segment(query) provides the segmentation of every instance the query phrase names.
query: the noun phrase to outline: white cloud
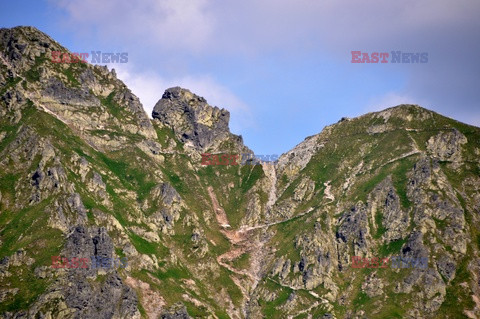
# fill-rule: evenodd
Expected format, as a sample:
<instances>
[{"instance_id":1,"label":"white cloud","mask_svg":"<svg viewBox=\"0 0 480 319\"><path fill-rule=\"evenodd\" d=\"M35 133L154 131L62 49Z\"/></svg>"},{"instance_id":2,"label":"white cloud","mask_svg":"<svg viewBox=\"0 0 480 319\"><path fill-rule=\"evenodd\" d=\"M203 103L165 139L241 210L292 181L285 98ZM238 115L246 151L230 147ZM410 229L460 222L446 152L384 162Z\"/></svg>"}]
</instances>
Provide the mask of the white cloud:
<instances>
[{"instance_id":1,"label":"white cloud","mask_svg":"<svg viewBox=\"0 0 480 319\"><path fill-rule=\"evenodd\" d=\"M105 0L101 1L93 0L49 0L67 12L67 19L62 23L81 34L97 34L104 39L116 38L123 41L140 42L148 42L164 49L185 49L195 51L202 50L208 43L212 36L214 24L214 18L207 9L208 0L145 0L141 1L119 0Z\"/></svg>"},{"instance_id":2,"label":"white cloud","mask_svg":"<svg viewBox=\"0 0 480 319\"><path fill-rule=\"evenodd\" d=\"M465 27L480 26L476 14L480 8L480 1L460 0L454 3L448 0L408 0L395 2L374 0L353 1L347 0L261 0L228 1L212 0L144 0L140 1L122 0L49 0L66 11L68 24L73 30L81 32L88 28L104 37L133 40L141 43L147 40L161 50L182 49L192 52L206 51L215 52L226 50L247 51L260 54L265 51L278 49L287 50L294 50L305 46L321 48L336 52L351 49L406 49L424 44L425 39L429 42L428 35L461 26Z\"/></svg>"},{"instance_id":3,"label":"white cloud","mask_svg":"<svg viewBox=\"0 0 480 319\"><path fill-rule=\"evenodd\" d=\"M145 110L150 117L154 106L162 96L163 92L168 86L168 82L157 75L153 73L149 73L137 74L133 72L128 68L121 66L116 66L117 77L123 81L134 94L138 96Z\"/></svg>"}]
</instances>

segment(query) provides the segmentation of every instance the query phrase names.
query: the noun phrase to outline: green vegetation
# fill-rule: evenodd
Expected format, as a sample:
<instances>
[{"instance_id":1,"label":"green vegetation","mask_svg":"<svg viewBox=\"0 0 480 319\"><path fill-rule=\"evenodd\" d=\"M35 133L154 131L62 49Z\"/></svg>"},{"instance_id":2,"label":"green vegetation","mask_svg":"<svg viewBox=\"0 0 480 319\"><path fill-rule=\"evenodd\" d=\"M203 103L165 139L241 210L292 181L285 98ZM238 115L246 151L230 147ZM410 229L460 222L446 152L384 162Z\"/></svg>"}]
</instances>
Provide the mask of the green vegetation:
<instances>
[{"instance_id":1,"label":"green vegetation","mask_svg":"<svg viewBox=\"0 0 480 319\"><path fill-rule=\"evenodd\" d=\"M389 257L390 255L399 253L401 248L407 241L406 239L402 239L394 241L393 241L387 244L383 244L379 249L379 257Z\"/></svg>"},{"instance_id":2,"label":"green vegetation","mask_svg":"<svg viewBox=\"0 0 480 319\"><path fill-rule=\"evenodd\" d=\"M138 195L137 199L139 202L144 200L156 184L153 180L148 180L148 174L144 171L136 167L132 164L128 164L122 161L112 159L101 153L98 154L100 159L104 162L111 172L113 172L121 180L122 186L130 190L136 190Z\"/></svg>"},{"instance_id":3,"label":"green vegetation","mask_svg":"<svg viewBox=\"0 0 480 319\"><path fill-rule=\"evenodd\" d=\"M313 229L313 224L307 226L304 221L304 216L299 218L295 218L278 224L273 226L278 230L276 234L272 239L272 243L276 243L278 249L276 253L277 256L286 256L293 262L299 262L301 257L299 249L295 245L295 239L298 234L298 229L305 229L303 230Z\"/></svg>"},{"instance_id":4,"label":"green vegetation","mask_svg":"<svg viewBox=\"0 0 480 319\"><path fill-rule=\"evenodd\" d=\"M465 256L460 262L456 270L455 277L449 285L447 286L445 300L439 309L439 313L445 314L445 317L454 318L469 318L462 312L466 309L472 309L475 305L475 304L470 295L470 290L462 286L461 283L470 282L471 278L471 275L468 269L469 260L467 256L470 256L471 252L471 248L468 248L467 254Z\"/></svg>"},{"instance_id":5,"label":"green vegetation","mask_svg":"<svg viewBox=\"0 0 480 319\"><path fill-rule=\"evenodd\" d=\"M239 306L241 305L241 302L243 298L243 295L240 289L231 278L232 274L229 270L223 269L222 270L219 275L219 276L216 280L217 285L214 285L220 288L221 287L226 289L234 305Z\"/></svg>"},{"instance_id":6,"label":"green vegetation","mask_svg":"<svg viewBox=\"0 0 480 319\"><path fill-rule=\"evenodd\" d=\"M27 81L32 82L36 82L40 80L40 75L39 68L47 59L44 52L40 56L35 58L35 62L33 66L28 70L24 74Z\"/></svg>"},{"instance_id":7,"label":"green vegetation","mask_svg":"<svg viewBox=\"0 0 480 319\"><path fill-rule=\"evenodd\" d=\"M73 70L74 66L72 65L71 64L69 68L64 70L63 73L66 75L69 82L72 86L80 87L80 84L76 78L74 72L75 74L74 68Z\"/></svg>"},{"instance_id":8,"label":"green vegetation","mask_svg":"<svg viewBox=\"0 0 480 319\"><path fill-rule=\"evenodd\" d=\"M234 268L239 269L247 269L250 265L250 254L246 253L243 254L234 260L232 264Z\"/></svg>"},{"instance_id":9,"label":"green vegetation","mask_svg":"<svg viewBox=\"0 0 480 319\"><path fill-rule=\"evenodd\" d=\"M254 186L259 180L265 176L261 165L226 166L220 165L201 166L197 173L203 184L194 190L204 194L210 203L210 199L205 189L209 186L212 187L219 203L224 208L231 226L237 228L245 214L247 201L246 193L251 191ZM265 192L258 190L256 193L262 203L266 203L268 196Z\"/></svg>"},{"instance_id":10,"label":"green vegetation","mask_svg":"<svg viewBox=\"0 0 480 319\"><path fill-rule=\"evenodd\" d=\"M16 84L20 82L22 80L21 77L16 77L14 78L8 77L6 81L6 83L0 90L0 95L2 95L7 92L7 90L11 88L16 86Z\"/></svg>"},{"instance_id":11,"label":"green vegetation","mask_svg":"<svg viewBox=\"0 0 480 319\"><path fill-rule=\"evenodd\" d=\"M243 177L241 182L240 187L243 193L245 193L251 189L255 184L258 180L265 176L263 169L261 165L254 165L253 167L250 165L246 165L242 166L241 171Z\"/></svg>"},{"instance_id":12,"label":"green vegetation","mask_svg":"<svg viewBox=\"0 0 480 319\"><path fill-rule=\"evenodd\" d=\"M15 189L15 183L18 179L18 175L12 174L6 174L2 176L0 176L0 190L2 191L13 192Z\"/></svg>"},{"instance_id":13,"label":"green vegetation","mask_svg":"<svg viewBox=\"0 0 480 319\"><path fill-rule=\"evenodd\" d=\"M93 214L91 210L88 210L86 214L87 214L87 218L88 218L89 225L95 225L95 219Z\"/></svg>"},{"instance_id":14,"label":"green vegetation","mask_svg":"<svg viewBox=\"0 0 480 319\"><path fill-rule=\"evenodd\" d=\"M107 108L108 113L112 114L115 117L121 119L125 114L124 110L118 104L114 102L114 98L116 93L117 92L113 91L105 98L101 99L101 103Z\"/></svg>"},{"instance_id":15,"label":"green vegetation","mask_svg":"<svg viewBox=\"0 0 480 319\"><path fill-rule=\"evenodd\" d=\"M377 239L381 238L386 231L386 229L383 225L382 221L383 217L383 215L381 212L377 211L375 215L375 220L377 228L377 232L376 233L373 237L376 239Z\"/></svg>"},{"instance_id":16,"label":"green vegetation","mask_svg":"<svg viewBox=\"0 0 480 319\"><path fill-rule=\"evenodd\" d=\"M20 249L24 249L26 255L34 258L34 262L30 267L26 264L10 268L11 276L0 279L0 287L18 288L20 292L13 297L7 297L0 305L0 312L5 311L9 311L28 308L45 290L50 283L50 279L41 279L35 276L34 269L40 266L49 266L51 263L51 256L57 255L60 251L63 240L62 234L59 230L51 228L47 226L47 216L45 212L47 206L52 201L46 200L37 205L25 208L17 212L3 211L0 215L0 225L3 225L0 235L2 239L2 244L0 247L0 259L6 256L10 256L14 254Z\"/></svg>"},{"instance_id":17,"label":"green vegetation","mask_svg":"<svg viewBox=\"0 0 480 319\"><path fill-rule=\"evenodd\" d=\"M178 141L175 136L173 129L166 127L160 127L157 122L153 121L153 126L157 134L157 141L163 146L161 147L167 148L169 145L170 141L174 141L176 144L176 149L180 151L184 150L183 149L183 144Z\"/></svg>"},{"instance_id":18,"label":"green vegetation","mask_svg":"<svg viewBox=\"0 0 480 319\"><path fill-rule=\"evenodd\" d=\"M413 161L406 159L399 161L399 165L395 168L392 174L393 176L393 183L397 193L400 199L401 204L404 209L408 209L412 206L412 202L408 199L407 192L407 186L408 182L407 173L409 170L413 169Z\"/></svg>"},{"instance_id":19,"label":"green vegetation","mask_svg":"<svg viewBox=\"0 0 480 319\"><path fill-rule=\"evenodd\" d=\"M194 318L204 318L208 317L209 313L207 308L203 306L197 306L190 302L185 302L185 305L187 309L188 314Z\"/></svg>"},{"instance_id":20,"label":"green vegetation","mask_svg":"<svg viewBox=\"0 0 480 319\"><path fill-rule=\"evenodd\" d=\"M352 303L354 307L356 309L363 306L367 304L371 299L365 292L361 291L360 291L355 298Z\"/></svg>"},{"instance_id":21,"label":"green vegetation","mask_svg":"<svg viewBox=\"0 0 480 319\"><path fill-rule=\"evenodd\" d=\"M19 266L21 267L15 267L16 274L13 275L6 280L2 280L1 285L3 287L17 288L23 293L18 293L14 296L9 295L0 304L0 312L9 311L17 311L20 309L26 309L34 303L39 296L45 292L51 280L39 279L34 275L34 267Z\"/></svg>"},{"instance_id":22,"label":"green vegetation","mask_svg":"<svg viewBox=\"0 0 480 319\"><path fill-rule=\"evenodd\" d=\"M175 268L170 268L165 271L159 271L155 273L156 277L162 280L168 279L171 278L176 280L185 279L191 278L191 274L184 268L177 267Z\"/></svg>"},{"instance_id":23,"label":"green vegetation","mask_svg":"<svg viewBox=\"0 0 480 319\"><path fill-rule=\"evenodd\" d=\"M170 184L181 194L185 194L187 190L187 188L184 184L181 178L176 173L170 172L171 173L167 173L167 175L169 179Z\"/></svg>"},{"instance_id":24,"label":"green vegetation","mask_svg":"<svg viewBox=\"0 0 480 319\"><path fill-rule=\"evenodd\" d=\"M281 286L272 280L268 279L263 282L263 286L270 291L274 292L277 296L274 300L270 301L259 300L259 305L263 308L263 312L266 318L283 318L283 313L276 307L283 305L287 300L290 295L293 291L292 289L285 287Z\"/></svg>"},{"instance_id":25,"label":"green vegetation","mask_svg":"<svg viewBox=\"0 0 480 319\"><path fill-rule=\"evenodd\" d=\"M146 240L136 234L132 232L129 232L129 237L138 252L149 255L156 255L158 259L159 258L163 258L162 257L167 255L168 253L168 249L164 247L159 243L153 243Z\"/></svg>"},{"instance_id":26,"label":"green vegetation","mask_svg":"<svg viewBox=\"0 0 480 319\"><path fill-rule=\"evenodd\" d=\"M118 257L125 257L125 253L124 253L123 249L117 247L116 249L115 247L115 252Z\"/></svg>"},{"instance_id":27,"label":"green vegetation","mask_svg":"<svg viewBox=\"0 0 480 319\"><path fill-rule=\"evenodd\" d=\"M448 223L446 219L443 219L443 220L433 217L431 218L435 221L437 228L441 230L445 230L448 225Z\"/></svg>"},{"instance_id":28,"label":"green vegetation","mask_svg":"<svg viewBox=\"0 0 480 319\"><path fill-rule=\"evenodd\" d=\"M26 79L30 82L36 82L40 80L40 74L38 70L33 68L29 70L25 73L25 75Z\"/></svg>"}]
</instances>

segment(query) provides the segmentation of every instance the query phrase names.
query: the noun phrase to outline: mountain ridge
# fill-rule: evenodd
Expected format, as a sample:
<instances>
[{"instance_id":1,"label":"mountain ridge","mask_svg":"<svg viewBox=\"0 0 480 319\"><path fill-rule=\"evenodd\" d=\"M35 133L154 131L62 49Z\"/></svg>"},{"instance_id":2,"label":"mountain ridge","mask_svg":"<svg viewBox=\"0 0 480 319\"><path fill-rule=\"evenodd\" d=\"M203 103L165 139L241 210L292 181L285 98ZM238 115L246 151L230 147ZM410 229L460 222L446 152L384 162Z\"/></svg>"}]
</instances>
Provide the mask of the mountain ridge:
<instances>
[{"instance_id":1,"label":"mountain ridge","mask_svg":"<svg viewBox=\"0 0 480 319\"><path fill-rule=\"evenodd\" d=\"M0 288L0 313L3 318L264 318L474 318L480 311L480 130L415 105L402 105L329 125L317 134L306 138L272 164L201 166L201 152L251 153L240 137L229 132L229 111L208 105L206 100L179 86L165 90L149 119L137 97L106 67L77 64L49 64L51 50L67 50L37 29L29 28L0 29ZM126 268L52 268L52 256L112 259L128 258ZM353 268L352 256L364 258L428 258L428 268Z\"/></svg>"}]
</instances>

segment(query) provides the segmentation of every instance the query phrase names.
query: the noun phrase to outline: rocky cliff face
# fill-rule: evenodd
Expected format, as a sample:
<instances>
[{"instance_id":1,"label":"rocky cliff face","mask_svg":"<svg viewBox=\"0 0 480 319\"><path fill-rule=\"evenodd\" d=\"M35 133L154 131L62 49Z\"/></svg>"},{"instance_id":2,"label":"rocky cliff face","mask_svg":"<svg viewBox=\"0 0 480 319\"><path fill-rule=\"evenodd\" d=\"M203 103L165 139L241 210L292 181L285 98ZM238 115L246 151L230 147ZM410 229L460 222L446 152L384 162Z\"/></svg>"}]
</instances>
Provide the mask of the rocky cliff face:
<instances>
[{"instance_id":1,"label":"rocky cliff face","mask_svg":"<svg viewBox=\"0 0 480 319\"><path fill-rule=\"evenodd\" d=\"M174 87L166 90L162 97L155 106L152 114L153 118L158 120L173 130L177 139L181 141L186 146L191 146L200 151L217 146L223 141L229 137L239 145L243 145L242 138L231 134L228 126L230 117L230 113L226 110L208 105L205 99L196 95L185 89L178 87Z\"/></svg>"},{"instance_id":2,"label":"rocky cliff face","mask_svg":"<svg viewBox=\"0 0 480 319\"><path fill-rule=\"evenodd\" d=\"M80 63L51 63L52 51L68 52L60 44L32 27L0 29L0 313L3 318L458 318L480 317L480 128L469 126L414 105L403 105L332 124L281 156L275 164L201 166L201 153L241 153L252 152L228 129L229 111L210 106L204 99L183 88L169 88L155 106L151 121L136 96L107 68ZM378 267L378 262L398 255L402 260L427 260L427 267L399 266ZM353 255L372 261L366 268L351 267ZM64 257L65 268L52 267L52 256ZM81 259L90 260L86 268L74 264ZM104 260L105 266L93 267L92 260ZM129 261L121 266L115 260Z\"/></svg>"}]
</instances>

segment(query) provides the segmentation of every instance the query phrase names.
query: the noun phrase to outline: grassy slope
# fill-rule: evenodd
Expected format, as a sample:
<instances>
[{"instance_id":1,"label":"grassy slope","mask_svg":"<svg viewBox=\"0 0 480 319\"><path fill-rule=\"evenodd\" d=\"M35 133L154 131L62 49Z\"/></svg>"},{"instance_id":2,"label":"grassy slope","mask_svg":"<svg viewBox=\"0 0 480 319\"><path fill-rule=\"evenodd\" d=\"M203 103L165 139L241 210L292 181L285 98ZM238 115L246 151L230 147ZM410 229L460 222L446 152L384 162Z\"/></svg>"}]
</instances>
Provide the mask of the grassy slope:
<instances>
[{"instance_id":1,"label":"grassy slope","mask_svg":"<svg viewBox=\"0 0 480 319\"><path fill-rule=\"evenodd\" d=\"M400 197L402 207L410 211L413 206L406 194L407 174L412 169L415 162L419 160L419 155L413 155L389 164L384 164L411 150L412 138L421 150L425 150L425 144L430 137L440 132L439 128L457 128L466 136L469 142L464 147L467 164L459 171L454 171L447 165L442 165L442 170L447 174L449 181L458 191L462 189L461 182L468 177L478 177L480 167L475 162L475 148L480 149L480 130L433 113L433 119L426 122L416 120L419 110L413 107L408 110L414 120L409 123L394 117L389 120L395 127L386 133L370 134L365 132L365 128L374 125L383 124L383 120L369 115L347 122L340 123L334 126L323 148L313 157L310 162L282 196L284 198L291 196L296 185L304 176L308 176L315 182L319 189L324 182L331 181L332 187L341 187L353 168L363 161L363 167L371 168L356 175L357 181L342 198L338 198L331 206L335 206L337 201L355 203L359 200L365 202L369 193L373 190L375 186L388 176L392 176L395 189ZM393 292L394 284L407 275L408 270L403 270L399 273L379 272L378 276L390 283L384 290L390 301L383 302L384 295L371 299L359 289L366 276L372 270L362 269L364 273L351 283L355 287L352 304L346 308L362 309L373 318L383 318L387 316L400 319L411 302L407 294L397 294ZM276 256L285 256L295 263L300 262L300 251L293 244L296 237L300 236L303 232L313 230L315 219L303 217L275 227L276 233L272 243L278 248ZM440 313L446 317L463 317L462 311L473 307L472 300L458 284L470 280L472 276L465 269L468 258L467 256L458 269L458 277L447 290L446 302L442 306ZM375 254L379 256L389 256L399 252L406 238L391 243L382 245ZM376 217L378 231L373 237L379 239L384 231L381 215ZM307 203L312 207L326 205L321 195ZM472 238L478 238L479 231L470 223L469 231ZM471 199L474 191L467 190L467 198L460 197L462 203ZM358 156L358 152L363 146L366 151L364 156ZM472 212L465 208L466 220L472 220L469 216ZM418 133L404 130L405 127L419 129ZM344 314L344 308L337 307L338 315ZM334 236L335 229L329 229L330 236ZM341 286L343 281L339 275L338 282ZM352 278L347 274L353 270L347 270L346 278ZM458 307L459 302L463 307ZM346 161L348 166L343 165Z\"/></svg>"}]
</instances>

